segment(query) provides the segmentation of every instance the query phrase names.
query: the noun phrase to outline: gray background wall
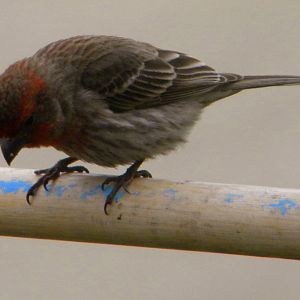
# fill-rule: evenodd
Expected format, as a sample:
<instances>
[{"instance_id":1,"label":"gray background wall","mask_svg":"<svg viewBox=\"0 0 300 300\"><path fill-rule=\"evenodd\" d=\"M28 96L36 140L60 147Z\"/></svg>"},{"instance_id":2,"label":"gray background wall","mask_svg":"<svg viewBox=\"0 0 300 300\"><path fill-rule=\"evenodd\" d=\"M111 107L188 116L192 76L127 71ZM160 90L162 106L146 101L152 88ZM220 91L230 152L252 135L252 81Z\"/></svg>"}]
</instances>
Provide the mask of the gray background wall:
<instances>
[{"instance_id":1,"label":"gray background wall","mask_svg":"<svg viewBox=\"0 0 300 300\"><path fill-rule=\"evenodd\" d=\"M39 48L54 40L80 34L104 34L124 36L153 43L163 48L176 49L198 57L219 70L244 74L300 74L300 0L254 0L250 1L236 0L219 1L211 0L152 0L126 1L116 0L56 1L34 0L28 1L0 0L1 71L17 59L30 55ZM300 285L300 264L296 261L290 261L225 255L98 245L8 238L0 238L0 299L232 299L299 299ZM299 122L300 106L299 101L300 87L283 87L248 91L212 105L205 112L190 136L189 143L171 155L147 162L145 166L157 177L176 180L184 179L300 188L300 131ZM12 167L29 168L42 168L51 165L64 155L51 149L23 150L15 161ZM120 174L124 169L110 170L95 166L88 166L93 172ZM1 157L0 166L6 166Z\"/></svg>"}]
</instances>

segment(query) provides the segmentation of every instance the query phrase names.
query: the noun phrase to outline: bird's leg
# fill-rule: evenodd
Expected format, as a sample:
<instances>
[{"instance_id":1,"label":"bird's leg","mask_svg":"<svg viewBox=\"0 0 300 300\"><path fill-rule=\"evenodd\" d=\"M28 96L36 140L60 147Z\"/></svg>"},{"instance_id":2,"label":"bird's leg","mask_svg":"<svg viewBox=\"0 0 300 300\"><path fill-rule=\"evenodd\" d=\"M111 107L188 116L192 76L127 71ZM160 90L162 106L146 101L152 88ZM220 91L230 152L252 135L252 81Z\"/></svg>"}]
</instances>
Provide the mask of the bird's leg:
<instances>
[{"instance_id":1,"label":"bird's leg","mask_svg":"<svg viewBox=\"0 0 300 300\"><path fill-rule=\"evenodd\" d=\"M27 193L26 198L28 204L31 204L30 200L30 196L34 196L37 190L38 190L42 185L48 192L47 185L50 180L54 180L58 178L62 172L67 173L77 172L81 173L84 172L89 173L88 169L82 166L78 166L68 167L68 165L76 161L77 161L77 159L73 157L67 157L67 158L59 160L53 167L46 169L39 170L35 171L35 174L38 175L45 174L32 186L31 186Z\"/></svg>"},{"instance_id":2,"label":"bird's leg","mask_svg":"<svg viewBox=\"0 0 300 300\"><path fill-rule=\"evenodd\" d=\"M112 191L109 194L106 199L104 209L106 215L108 215L107 210L107 206L111 204L118 191L122 188L126 191L128 192L127 188L134 178L141 177L147 178L151 178L152 176L148 171L144 170L142 170L138 171L138 169L142 163L144 161L142 160L137 160L127 169L125 173L119 176L111 177L106 178L106 179L102 184L102 190L106 190L105 189L106 186L113 182L114 184Z\"/></svg>"}]
</instances>

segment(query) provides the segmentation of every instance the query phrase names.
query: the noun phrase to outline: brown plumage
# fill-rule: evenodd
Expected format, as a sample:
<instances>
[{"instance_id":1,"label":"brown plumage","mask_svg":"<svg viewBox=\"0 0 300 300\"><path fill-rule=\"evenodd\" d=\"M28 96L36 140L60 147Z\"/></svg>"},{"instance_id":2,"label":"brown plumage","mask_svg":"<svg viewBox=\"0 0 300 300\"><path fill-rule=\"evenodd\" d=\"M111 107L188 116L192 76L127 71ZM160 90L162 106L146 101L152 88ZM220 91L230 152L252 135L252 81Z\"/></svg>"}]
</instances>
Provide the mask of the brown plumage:
<instances>
[{"instance_id":1,"label":"brown plumage","mask_svg":"<svg viewBox=\"0 0 300 300\"><path fill-rule=\"evenodd\" d=\"M31 57L22 60L9 67L0 77L0 138L2 138L2 151L6 160L9 164L23 147L52 146L71 157L61 161L54 167L39 173L46 173L28 193L28 199L42 183L46 186L49 180L58 176L61 171L88 171L82 167L70 169L67 165L79 159L107 167L134 163L124 175L117 178L114 189L107 199L109 205L120 187L125 186L136 176L150 177L149 173L137 170L143 160L167 153L184 141L190 129L198 119L202 109L213 102L239 92L244 89L280 85L300 84L300 76L244 76L228 73L219 73L201 61L179 52L159 49L151 45L123 38L106 36L78 36L49 44ZM113 179L108 179L106 183L110 183Z\"/></svg>"}]
</instances>

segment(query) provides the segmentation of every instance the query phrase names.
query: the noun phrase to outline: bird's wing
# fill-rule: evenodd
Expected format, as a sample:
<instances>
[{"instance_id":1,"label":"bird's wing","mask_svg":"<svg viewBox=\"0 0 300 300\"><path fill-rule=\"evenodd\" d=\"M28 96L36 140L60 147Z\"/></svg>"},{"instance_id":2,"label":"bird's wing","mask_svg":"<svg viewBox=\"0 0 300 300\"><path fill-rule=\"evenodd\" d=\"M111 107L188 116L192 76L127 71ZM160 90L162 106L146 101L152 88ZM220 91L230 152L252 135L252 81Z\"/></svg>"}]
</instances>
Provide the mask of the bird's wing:
<instances>
[{"instance_id":1,"label":"bird's wing","mask_svg":"<svg viewBox=\"0 0 300 300\"><path fill-rule=\"evenodd\" d=\"M134 51L129 48L119 48L112 51L87 65L82 75L81 80L82 84L85 89L96 91L101 94L112 110L116 112L121 112L136 109L142 109L162 105L184 99L194 98L208 92L221 84L237 80L236 75L219 74L213 69L200 61L181 53L172 51L156 49L156 52L138 51Z\"/></svg>"}]
</instances>

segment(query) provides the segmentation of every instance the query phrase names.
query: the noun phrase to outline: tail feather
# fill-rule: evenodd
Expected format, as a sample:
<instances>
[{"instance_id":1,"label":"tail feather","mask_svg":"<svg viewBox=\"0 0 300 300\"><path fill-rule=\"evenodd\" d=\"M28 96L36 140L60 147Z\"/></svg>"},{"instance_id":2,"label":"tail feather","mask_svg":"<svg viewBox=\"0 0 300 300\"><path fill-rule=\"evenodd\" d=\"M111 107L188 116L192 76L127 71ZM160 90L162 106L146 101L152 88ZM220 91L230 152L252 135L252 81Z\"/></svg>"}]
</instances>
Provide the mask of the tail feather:
<instances>
[{"instance_id":1,"label":"tail feather","mask_svg":"<svg viewBox=\"0 0 300 300\"><path fill-rule=\"evenodd\" d=\"M264 87L272 86L293 85L300 85L300 76L276 75L263 75L259 76L244 76L236 81L228 84L231 90L239 90ZM222 74L222 75L226 76L226 74Z\"/></svg>"}]
</instances>

